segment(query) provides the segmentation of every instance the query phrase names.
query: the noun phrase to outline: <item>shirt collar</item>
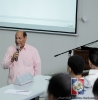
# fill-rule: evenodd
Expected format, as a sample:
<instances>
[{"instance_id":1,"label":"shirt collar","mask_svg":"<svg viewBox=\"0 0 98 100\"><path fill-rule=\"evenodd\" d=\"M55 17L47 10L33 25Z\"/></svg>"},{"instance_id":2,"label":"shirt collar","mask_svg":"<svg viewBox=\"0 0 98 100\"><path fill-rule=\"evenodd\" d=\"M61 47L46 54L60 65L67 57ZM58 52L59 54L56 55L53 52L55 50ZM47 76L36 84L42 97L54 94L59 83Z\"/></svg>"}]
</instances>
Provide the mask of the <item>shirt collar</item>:
<instances>
[{"instance_id":1,"label":"shirt collar","mask_svg":"<svg viewBox=\"0 0 98 100\"><path fill-rule=\"evenodd\" d=\"M27 49L27 44L24 44L26 45L22 48L25 50ZM16 44L15 47L16 49Z\"/></svg>"},{"instance_id":2,"label":"shirt collar","mask_svg":"<svg viewBox=\"0 0 98 100\"><path fill-rule=\"evenodd\" d=\"M27 44L24 44L26 45L22 48L26 50L27 48Z\"/></svg>"}]
</instances>

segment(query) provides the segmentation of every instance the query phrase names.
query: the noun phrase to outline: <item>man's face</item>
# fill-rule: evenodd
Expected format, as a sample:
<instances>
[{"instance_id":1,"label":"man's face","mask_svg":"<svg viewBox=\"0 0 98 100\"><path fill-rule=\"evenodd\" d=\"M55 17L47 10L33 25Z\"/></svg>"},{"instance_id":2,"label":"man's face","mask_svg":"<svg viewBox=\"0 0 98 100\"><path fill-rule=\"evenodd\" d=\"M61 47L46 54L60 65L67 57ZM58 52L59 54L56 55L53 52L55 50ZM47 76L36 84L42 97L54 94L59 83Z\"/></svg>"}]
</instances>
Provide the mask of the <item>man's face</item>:
<instances>
[{"instance_id":1,"label":"man's face","mask_svg":"<svg viewBox=\"0 0 98 100\"><path fill-rule=\"evenodd\" d=\"M16 33L15 37L15 41L16 45L20 46L20 48L23 48L25 44L27 37L23 37L23 33L24 32L20 31Z\"/></svg>"}]
</instances>

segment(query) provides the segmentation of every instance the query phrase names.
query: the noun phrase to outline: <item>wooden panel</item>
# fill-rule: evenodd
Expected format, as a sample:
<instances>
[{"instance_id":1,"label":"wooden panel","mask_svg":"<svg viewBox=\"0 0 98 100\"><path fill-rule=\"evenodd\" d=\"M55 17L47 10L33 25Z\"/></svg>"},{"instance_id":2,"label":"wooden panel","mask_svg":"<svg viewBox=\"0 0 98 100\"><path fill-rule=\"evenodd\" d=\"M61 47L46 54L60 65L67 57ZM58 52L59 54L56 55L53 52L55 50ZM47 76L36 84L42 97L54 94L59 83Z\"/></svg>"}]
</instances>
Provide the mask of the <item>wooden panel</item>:
<instances>
[{"instance_id":1,"label":"wooden panel","mask_svg":"<svg viewBox=\"0 0 98 100\"><path fill-rule=\"evenodd\" d=\"M85 62L85 65L84 70L89 70L90 69L88 61L88 56L89 50L74 50L73 54L75 55L79 55L84 58Z\"/></svg>"}]
</instances>

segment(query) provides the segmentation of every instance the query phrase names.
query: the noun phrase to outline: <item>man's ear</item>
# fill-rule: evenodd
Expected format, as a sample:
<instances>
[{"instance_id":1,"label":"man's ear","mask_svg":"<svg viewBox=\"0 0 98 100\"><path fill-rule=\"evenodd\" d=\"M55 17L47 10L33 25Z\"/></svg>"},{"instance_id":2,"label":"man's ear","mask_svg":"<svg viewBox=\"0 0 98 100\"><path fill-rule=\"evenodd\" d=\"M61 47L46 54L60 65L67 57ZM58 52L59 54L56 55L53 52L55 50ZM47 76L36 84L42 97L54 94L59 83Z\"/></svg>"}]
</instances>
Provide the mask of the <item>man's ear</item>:
<instances>
[{"instance_id":1,"label":"man's ear","mask_svg":"<svg viewBox=\"0 0 98 100\"><path fill-rule=\"evenodd\" d=\"M27 40L27 36L26 35L25 40Z\"/></svg>"},{"instance_id":2,"label":"man's ear","mask_svg":"<svg viewBox=\"0 0 98 100\"><path fill-rule=\"evenodd\" d=\"M92 68L92 64L93 65L91 61L89 60L88 60L90 68Z\"/></svg>"},{"instance_id":3,"label":"man's ear","mask_svg":"<svg viewBox=\"0 0 98 100\"><path fill-rule=\"evenodd\" d=\"M68 65L68 70L70 74L72 71L70 67Z\"/></svg>"}]
</instances>

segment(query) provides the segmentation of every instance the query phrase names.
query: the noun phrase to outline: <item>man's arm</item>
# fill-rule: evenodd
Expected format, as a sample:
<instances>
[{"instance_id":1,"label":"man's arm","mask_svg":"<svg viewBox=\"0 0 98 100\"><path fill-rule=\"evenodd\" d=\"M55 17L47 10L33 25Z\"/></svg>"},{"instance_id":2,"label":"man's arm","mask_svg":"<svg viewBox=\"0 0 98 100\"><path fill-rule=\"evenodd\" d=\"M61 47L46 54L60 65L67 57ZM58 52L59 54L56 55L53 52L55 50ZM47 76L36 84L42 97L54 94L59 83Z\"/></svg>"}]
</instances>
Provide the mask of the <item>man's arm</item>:
<instances>
[{"instance_id":1,"label":"man's arm","mask_svg":"<svg viewBox=\"0 0 98 100\"><path fill-rule=\"evenodd\" d=\"M2 67L5 69L7 69L13 66L13 60L14 62L13 57L11 57L10 52L11 52L10 49L11 51L10 46L7 50L7 51L2 62Z\"/></svg>"},{"instance_id":2,"label":"man's arm","mask_svg":"<svg viewBox=\"0 0 98 100\"><path fill-rule=\"evenodd\" d=\"M41 62L39 54L37 50L35 50L34 57L34 75L38 75L41 74Z\"/></svg>"},{"instance_id":3,"label":"man's arm","mask_svg":"<svg viewBox=\"0 0 98 100\"><path fill-rule=\"evenodd\" d=\"M41 73L41 63L39 63L35 65L34 68L34 72L35 74L33 75L40 75Z\"/></svg>"}]
</instances>

